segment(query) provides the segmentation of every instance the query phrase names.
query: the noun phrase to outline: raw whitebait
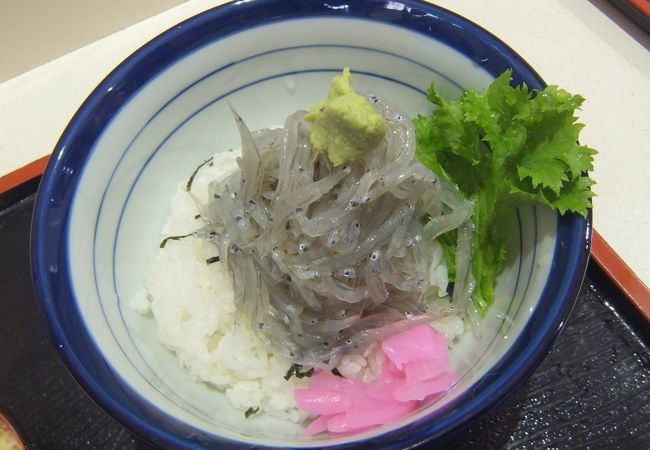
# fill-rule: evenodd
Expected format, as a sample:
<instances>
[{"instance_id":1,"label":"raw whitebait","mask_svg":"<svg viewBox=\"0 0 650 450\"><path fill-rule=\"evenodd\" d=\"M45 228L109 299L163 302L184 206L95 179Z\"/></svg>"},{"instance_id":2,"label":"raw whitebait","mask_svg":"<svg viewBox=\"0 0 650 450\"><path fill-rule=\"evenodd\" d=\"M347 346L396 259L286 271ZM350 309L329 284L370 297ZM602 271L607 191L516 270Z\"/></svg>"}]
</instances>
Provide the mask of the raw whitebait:
<instances>
[{"instance_id":1,"label":"raw whitebait","mask_svg":"<svg viewBox=\"0 0 650 450\"><path fill-rule=\"evenodd\" d=\"M233 276L237 307L263 341L298 364L317 365L327 361L332 368L345 354L362 352L368 345L414 325L447 314L446 307L431 308L426 300L438 297L441 287L431 275L442 262L439 248L433 239L442 233L463 226L467 229L473 206L414 159L414 131L410 120L378 96L368 95L369 102L387 119L388 137L364 159L336 168L310 144L311 123L304 120L305 112L298 112L288 118L283 128L250 132L241 118L233 111L241 135L242 154L238 161L239 169L224 181L211 183L210 200L200 213L208 225L200 234L218 246L220 259ZM458 286L453 299L465 303L472 280L466 279L467 286ZM469 265L467 253L457 261L459 273L464 273ZM431 219L423 226L423 217Z\"/></svg>"}]
</instances>

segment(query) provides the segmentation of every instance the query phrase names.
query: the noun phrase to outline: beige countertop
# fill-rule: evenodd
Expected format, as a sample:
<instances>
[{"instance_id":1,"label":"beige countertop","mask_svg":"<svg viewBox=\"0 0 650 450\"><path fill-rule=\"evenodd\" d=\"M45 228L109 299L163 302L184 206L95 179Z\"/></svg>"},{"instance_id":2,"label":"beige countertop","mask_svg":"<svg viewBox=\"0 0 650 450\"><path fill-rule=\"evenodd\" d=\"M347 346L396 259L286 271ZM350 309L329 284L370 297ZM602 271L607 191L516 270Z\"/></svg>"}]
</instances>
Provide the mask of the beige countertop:
<instances>
[{"instance_id":1,"label":"beige countertop","mask_svg":"<svg viewBox=\"0 0 650 450\"><path fill-rule=\"evenodd\" d=\"M650 240L645 237L650 230L650 212L646 206L650 197L650 178L645 170L650 163L650 36L637 28L604 0L493 0L488 4L481 0L439 0L435 2L476 22L503 40L528 61L549 84L557 84L574 93L580 93L587 99L579 116L586 125L581 136L581 142L599 150L593 175L596 183L594 226L646 285L650 284ZM179 5L144 20L137 16L135 25L124 28L124 24L105 37L0 83L0 176L10 173L50 153L67 123L84 99L109 71L144 43L178 22L222 2L213 0L171 0L165 3Z\"/></svg>"},{"instance_id":2,"label":"beige countertop","mask_svg":"<svg viewBox=\"0 0 650 450\"><path fill-rule=\"evenodd\" d=\"M7 80L79 48L171 8L186 0L97 0L1 0L0 5L0 55L2 62L0 66L0 82Z\"/></svg>"}]
</instances>

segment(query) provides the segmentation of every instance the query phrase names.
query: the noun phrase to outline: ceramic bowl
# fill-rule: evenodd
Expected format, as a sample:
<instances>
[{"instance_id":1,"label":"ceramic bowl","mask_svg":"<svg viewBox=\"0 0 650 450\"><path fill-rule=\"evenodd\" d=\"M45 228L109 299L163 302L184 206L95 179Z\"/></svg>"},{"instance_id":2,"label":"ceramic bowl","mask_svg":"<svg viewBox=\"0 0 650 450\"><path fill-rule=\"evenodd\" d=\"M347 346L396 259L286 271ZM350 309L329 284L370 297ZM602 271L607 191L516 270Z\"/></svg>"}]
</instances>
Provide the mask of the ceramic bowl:
<instances>
[{"instance_id":1,"label":"ceramic bowl","mask_svg":"<svg viewBox=\"0 0 650 450\"><path fill-rule=\"evenodd\" d=\"M144 286L150 262L160 243L160 231L176 186L202 161L217 151L238 147L238 135L228 106L233 104L252 130L282 124L287 115L310 106L325 95L332 75L350 65L357 89L377 92L411 116L431 111L425 92L432 80L449 96L458 96L463 88L482 88L503 71L512 67L514 83L526 82L530 88L542 88L545 82L513 50L484 29L444 9L416 1L379 2L367 0L347 2L260 0L227 4L208 11L179 24L142 47L107 76L83 104L62 135L41 183L33 223L33 266L35 281L56 345L73 375L97 403L132 431L151 442L168 448L334 447L400 448L447 439L492 409L533 371L562 327L577 297L588 258L591 222L572 215L562 217L542 207L521 208L511 219L508 266L498 281L496 305L491 309L478 338L468 332L451 354L460 383L444 397L387 426L353 436L306 438L301 426L270 418L244 419L219 391L194 380L158 341L153 318L137 314L129 306L129 299Z\"/></svg>"}]
</instances>

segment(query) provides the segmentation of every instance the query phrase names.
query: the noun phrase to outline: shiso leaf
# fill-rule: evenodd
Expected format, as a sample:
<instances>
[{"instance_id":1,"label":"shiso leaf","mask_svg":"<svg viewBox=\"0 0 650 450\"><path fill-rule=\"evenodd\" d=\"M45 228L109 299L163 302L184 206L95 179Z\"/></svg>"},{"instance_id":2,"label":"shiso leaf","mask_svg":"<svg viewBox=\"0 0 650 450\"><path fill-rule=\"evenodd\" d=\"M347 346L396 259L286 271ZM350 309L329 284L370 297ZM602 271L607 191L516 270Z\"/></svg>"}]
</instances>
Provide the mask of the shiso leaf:
<instances>
[{"instance_id":1,"label":"shiso leaf","mask_svg":"<svg viewBox=\"0 0 650 450\"><path fill-rule=\"evenodd\" d=\"M496 276L501 272L505 259L505 237L503 219L518 206L528 204L543 204L555 209L561 214L574 213L586 217L591 206L593 180L588 177L587 171L593 170L593 157L597 151L577 142L583 125L577 122L575 111L582 105L584 98L554 86L532 91L525 85L511 86L512 70L506 70L483 92L469 90L464 92L459 101L449 100L432 84L428 91L428 98L436 107L430 117L418 116L414 121L417 142L416 155L419 161L438 175L455 184L464 197L474 202L472 248L472 271L478 283L472 298L478 310L484 315L493 302ZM440 239L449 266L450 280L454 277L453 257L456 246L456 238L451 233Z\"/></svg>"}]
</instances>

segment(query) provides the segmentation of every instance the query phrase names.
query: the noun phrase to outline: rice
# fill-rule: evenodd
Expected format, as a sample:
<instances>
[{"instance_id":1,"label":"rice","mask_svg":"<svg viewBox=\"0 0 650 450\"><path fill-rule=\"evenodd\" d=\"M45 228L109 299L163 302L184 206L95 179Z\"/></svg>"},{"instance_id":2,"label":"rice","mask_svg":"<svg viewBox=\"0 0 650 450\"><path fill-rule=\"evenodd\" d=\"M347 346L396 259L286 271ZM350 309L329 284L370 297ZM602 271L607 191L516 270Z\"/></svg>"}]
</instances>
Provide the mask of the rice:
<instances>
[{"instance_id":1,"label":"rice","mask_svg":"<svg viewBox=\"0 0 650 450\"><path fill-rule=\"evenodd\" d=\"M180 362L193 376L222 390L234 407L242 411L254 411L297 422L309 416L296 407L293 397L293 389L306 387L309 379L292 377L288 381L283 378L293 363L285 357L271 353L254 334L246 320L239 320L236 311L231 277L223 265L218 262L207 264L206 260L216 255L216 247L204 239L190 236L177 240L168 240L154 258L146 290L135 294L131 306L140 313L152 313L157 325L158 335L161 343L176 354ZM189 235L201 226L197 204L207 202L208 182L220 179L236 170L235 152L220 152L215 155L211 164L204 165L194 177L190 192L185 191L186 183L180 184L170 203L170 212L162 231L162 237Z\"/></svg>"}]
</instances>

